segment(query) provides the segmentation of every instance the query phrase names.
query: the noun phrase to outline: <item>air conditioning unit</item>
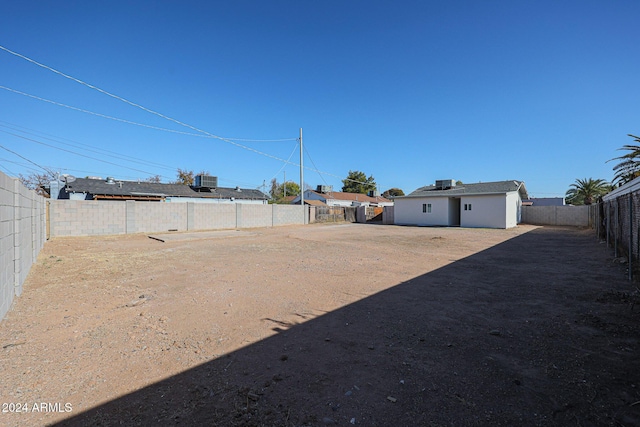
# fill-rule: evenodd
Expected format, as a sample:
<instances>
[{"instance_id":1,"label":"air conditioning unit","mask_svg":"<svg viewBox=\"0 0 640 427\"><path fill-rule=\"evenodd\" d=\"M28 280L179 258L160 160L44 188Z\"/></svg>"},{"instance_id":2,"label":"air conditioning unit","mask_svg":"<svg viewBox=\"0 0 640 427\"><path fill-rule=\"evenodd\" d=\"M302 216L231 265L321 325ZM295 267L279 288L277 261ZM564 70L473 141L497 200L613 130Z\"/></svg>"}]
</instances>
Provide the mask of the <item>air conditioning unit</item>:
<instances>
[{"instance_id":1,"label":"air conditioning unit","mask_svg":"<svg viewBox=\"0 0 640 427\"><path fill-rule=\"evenodd\" d=\"M329 193L333 191L333 187L330 185L318 185L316 191L320 193Z\"/></svg>"},{"instance_id":2,"label":"air conditioning unit","mask_svg":"<svg viewBox=\"0 0 640 427\"><path fill-rule=\"evenodd\" d=\"M195 178L195 187L204 188L217 188L218 186L218 177L214 176L202 175L197 175Z\"/></svg>"},{"instance_id":3,"label":"air conditioning unit","mask_svg":"<svg viewBox=\"0 0 640 427\"><path fill-rule=\"evenodd\" d=\"M456 183L456 181L452 179L447 179L449 180L436 180L436 188L440 190L443 190L455 187Z\"/></svg>"}]
</instances>

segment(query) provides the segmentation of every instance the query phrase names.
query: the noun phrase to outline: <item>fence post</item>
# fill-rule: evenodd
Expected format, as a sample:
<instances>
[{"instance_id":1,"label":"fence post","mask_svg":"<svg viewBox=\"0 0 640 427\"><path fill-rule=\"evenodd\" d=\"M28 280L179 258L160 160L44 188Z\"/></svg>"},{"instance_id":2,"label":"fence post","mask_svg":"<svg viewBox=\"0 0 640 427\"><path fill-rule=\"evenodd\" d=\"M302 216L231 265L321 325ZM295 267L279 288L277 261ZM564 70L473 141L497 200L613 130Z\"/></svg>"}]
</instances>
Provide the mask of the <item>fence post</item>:
<instances>
[{"instance_id":1,"label":"fence post","mask_svg":"<svg viewBox=\"0 0 640 427\"><path fill-rule=\"evenodd\" d=\"M632 193L629 193L629 200L628 204L629 210L629 234L628 257L628 272L629 280L631 281L633 277L632 270L633 265L632 264L633 240L633 226L632 228L633 220L633 212Z\"/></svg>"},{"instance_id":2,"label":"fence post","mask_svg":"<svg viewBox=\"0 0 640 427\"><path fill-rule=\"evenodd\" d=\"M618 258L618 226L620 222L618 219L618 199L616 199L614 207L616 224L613 230L613 256L614 258Z\"/></svg>"},{"instance_id":3,"label":"fence post","mask_svg":"<svg viewBox=\"0 0 640 427\"><path fill-rule=\"evenodd\" d=\"M609 220L609 204L607 203L605 211L605 225L606 243L608 248L610 247L609 240L609 231L610 227Z\"/></svg>"}]
</instances>

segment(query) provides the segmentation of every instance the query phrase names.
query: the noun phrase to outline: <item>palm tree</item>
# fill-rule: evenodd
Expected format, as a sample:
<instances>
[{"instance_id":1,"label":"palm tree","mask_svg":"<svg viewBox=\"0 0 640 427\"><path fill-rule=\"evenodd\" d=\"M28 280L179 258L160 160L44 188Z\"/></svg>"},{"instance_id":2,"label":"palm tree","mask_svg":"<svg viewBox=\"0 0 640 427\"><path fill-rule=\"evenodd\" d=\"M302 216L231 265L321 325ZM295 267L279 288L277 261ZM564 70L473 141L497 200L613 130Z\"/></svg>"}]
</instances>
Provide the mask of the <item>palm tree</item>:
<instances>
[{"instance_id":1,"label":"palm tree","mask_svg":"<svg viewBox=\"0 0 640 427\"><path fill-rule=\"evenodd\" d=\"M614 184L621 185L626 183L640 176L640 137L629 134L628 136L632 137L638 145L625 145L618 150L625 150L629 152L622 156L609 160L610 161L617 160L621 161L613 167L615 174L613 181Z\"/></svg>"},{"instance_id":2,"label":"palm tree","mask_svg":"<svg viewBox=\"0 0 640 427\"><path fill-rule=\"evenodd\" d=\"M585 179L576 179L576 182L570 185L571 188L567 191L565 196L567 203L577 205L591 205L595 199L607 193L611 190L611 185L602 179L583 178Z\"/></svg>"}]
</instances>

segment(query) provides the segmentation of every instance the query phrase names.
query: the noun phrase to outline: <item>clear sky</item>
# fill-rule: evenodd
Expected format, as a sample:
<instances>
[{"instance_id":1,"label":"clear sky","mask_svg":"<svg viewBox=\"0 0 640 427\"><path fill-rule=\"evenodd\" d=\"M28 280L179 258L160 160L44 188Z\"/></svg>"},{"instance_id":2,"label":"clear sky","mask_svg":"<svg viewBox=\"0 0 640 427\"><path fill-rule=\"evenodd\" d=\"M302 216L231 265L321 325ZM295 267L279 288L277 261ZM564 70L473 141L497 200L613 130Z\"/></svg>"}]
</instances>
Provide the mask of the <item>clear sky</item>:
<instances>
[{"instance_id":1,"label":"clear sky","mask_svg":"<svg viewBox=\"0 0 640 427\"><path fill-rule=\"evenodd\" d=\"M454 179L469 183L514 179L524 181L531 197L563 196L575 178L613 178L611 158L622 154L617 149L634 141L627 134L640 135L640 2L636 0L468 1L257 1L24 1L3 1L0 7L0 46L191 127L159 117L0 49L0 169L10 175L40 172L40 166L77 176L113 176L119 179L142 179L159 174L165 183L176 179L176 169L205 170L219 177L220 185L256 188L273 179L299 180L298 130L303 127L305 180L308 185L328 184L339 190L350 169L373 175L382 192L394 186L409 192L440 179ZM80 110L125 120L118 121Z\"/></svg>"}]
</instances>

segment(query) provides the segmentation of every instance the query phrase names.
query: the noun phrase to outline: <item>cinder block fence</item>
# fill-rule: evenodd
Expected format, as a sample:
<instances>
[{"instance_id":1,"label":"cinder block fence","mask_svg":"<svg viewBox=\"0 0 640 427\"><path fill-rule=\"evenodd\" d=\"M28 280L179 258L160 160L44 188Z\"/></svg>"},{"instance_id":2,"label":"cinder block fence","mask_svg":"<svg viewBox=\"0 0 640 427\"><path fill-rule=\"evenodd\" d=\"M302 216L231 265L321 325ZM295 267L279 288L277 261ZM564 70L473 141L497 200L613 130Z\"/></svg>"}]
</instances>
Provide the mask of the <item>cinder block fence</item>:
<instances>
[{"instance_id":1,"label":"cinder block fence","mask_svg":"<svg viewBox=\"0 0 640 427\"><path fill-rule=\"evenodd\" d=\"M593 207L587 206L576 206L567 205L563 206L522 206L522 223L534 225L576 226L577 227L588 227L593 226Z\"/></svg>"},{"instance_id":2,"label":"cinder block fence","mask_svg":"<svg viewBox=\"0 0 640 427\"><path fill-rule=\"evenodd\" d=\"M308 218L303 218L304 211L309 211L297 205L272 205L193 203L167 203L124 201L92 201L50 200L49 219L50 237L105 235L175 231L204 230L278 226L308 223Z\"/></svg>"},{"instance_id":3,"label":"cinder block fence","mask_svg":"<svg viewBox=\"0 0 640 427\"><path fill-rule=\"evenodd\" d=\"M44 244L46 237L46 206L45 199L21 184L18 179L9 177L0 171L0 320L4 318L13 301L14 297L21 294L23 284L31 267Z\"/></svg>"}]
</instances>

